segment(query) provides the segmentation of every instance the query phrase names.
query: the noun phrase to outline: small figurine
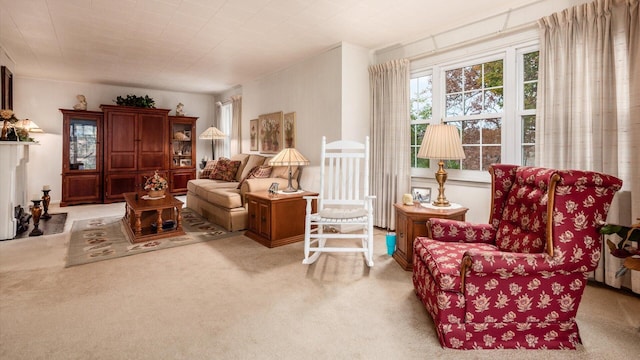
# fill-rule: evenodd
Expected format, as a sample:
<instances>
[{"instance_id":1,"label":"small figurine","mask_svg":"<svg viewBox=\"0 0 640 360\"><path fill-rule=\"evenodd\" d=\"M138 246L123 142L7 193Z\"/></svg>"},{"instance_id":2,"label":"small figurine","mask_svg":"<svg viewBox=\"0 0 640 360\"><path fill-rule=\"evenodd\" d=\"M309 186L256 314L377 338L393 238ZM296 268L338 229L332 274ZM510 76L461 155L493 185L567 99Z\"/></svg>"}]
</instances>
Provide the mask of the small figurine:
<instances>
[{"instance_id":1,"label":"small figurine","mask_svg":"<svg viewBox=\"0 0 640 360\"><path fill-rule=\"evenodd\" d=\"M185 115L183 110L184 104L180 103L176 106L176 116L183 116Z\"/></svg>"},{"instance_id":2,"label":"small figurine","mask_svg":"<svg viewBox=\"0 0 640 360\"><path fill-rule=\"evenodd\" d=\"M87 103L86 99L84 95L79 94L77 97L76 97L79 102L79 103L73 106L74 110L86 110L87 108Z\"/></svg>"}]
</instances>

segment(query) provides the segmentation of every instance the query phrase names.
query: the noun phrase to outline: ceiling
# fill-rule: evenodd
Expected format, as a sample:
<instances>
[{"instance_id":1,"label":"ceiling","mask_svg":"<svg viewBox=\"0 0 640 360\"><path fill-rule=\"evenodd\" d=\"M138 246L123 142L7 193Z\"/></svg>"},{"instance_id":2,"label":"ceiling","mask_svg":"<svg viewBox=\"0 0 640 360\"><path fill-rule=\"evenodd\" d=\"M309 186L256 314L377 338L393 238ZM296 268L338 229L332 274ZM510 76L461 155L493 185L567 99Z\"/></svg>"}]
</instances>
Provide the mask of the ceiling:
<instances>
[{"instance_id":1,"label":"ceiling","mask_svg":"<svg viewBox=\"0 0 640 360\"><path fill-rule=\"evenodd\" d=\"M343 41L372 50L419 39L540 0L396 0L83 0L0 0L0 44L14 63L14 75L19 76L200 93L216 93L287 67L294 63L327 50Z\"/></svg>"}]
</instances>

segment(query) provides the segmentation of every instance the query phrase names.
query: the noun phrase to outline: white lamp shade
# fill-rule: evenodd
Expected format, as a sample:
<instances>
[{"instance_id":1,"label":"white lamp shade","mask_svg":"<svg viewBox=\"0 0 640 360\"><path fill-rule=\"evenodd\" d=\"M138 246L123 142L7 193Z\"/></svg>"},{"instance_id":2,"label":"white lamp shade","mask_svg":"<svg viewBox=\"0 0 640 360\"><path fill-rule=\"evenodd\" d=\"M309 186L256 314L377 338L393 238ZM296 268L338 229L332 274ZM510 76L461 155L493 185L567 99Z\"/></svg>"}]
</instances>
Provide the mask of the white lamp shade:
<instances>
[{"instance_id":1,"label":"white lamp shade","mask_svg":"<svg viewBox=\"0 0 640 360\"><path fill-rule=\"evenodd\" d=\"M309 165L309 160L308 160L294 148L286 148L281 151L268 162L272 166L291 166L296 165L300 166Z\"/></svg>"},{"instance_id":2,"label":"white lamp shade","mask_svg":"<svg viewBox=\"0 0 640 360\"><path fill-rule=\"evenodd\" d=\"M422 158L426 158L442 160L453 160L464 159L465 157L458 128L452 125L442 124L435 124L427 126L426 132L419 150L417 157Z\"/></svg>"},{"instance_id":3,"label":"white lamp shade","mask_svg":"<svg viewBox=\"0 0 640 360\"><path fill-rule=\"evenodd\" d=\"M223 139L227 136L215 127L211 126L202 133L200 134L199 139L204 140Z\"/></svg>"},{"instance_id":4,"label":"white lamp shade","mask_svg":"<svg viewBox=\"0 0 640 360\"><path fill-rule=\"evenodd\" d=\"M44 133L44 131L34 122L28 119L22 119L24 120L19 120L16 124L17 127L25 128L26 129L31 133Z\"/></svg>"}]
</instances>

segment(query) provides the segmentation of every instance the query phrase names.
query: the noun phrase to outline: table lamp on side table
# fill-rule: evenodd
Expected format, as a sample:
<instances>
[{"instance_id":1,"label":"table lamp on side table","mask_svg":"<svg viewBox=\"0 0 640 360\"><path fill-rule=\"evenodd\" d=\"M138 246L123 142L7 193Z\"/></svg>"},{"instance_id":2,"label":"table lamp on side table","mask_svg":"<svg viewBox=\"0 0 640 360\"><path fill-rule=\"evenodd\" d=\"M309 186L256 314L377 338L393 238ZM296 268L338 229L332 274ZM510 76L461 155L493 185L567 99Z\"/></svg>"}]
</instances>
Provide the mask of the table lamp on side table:
<instances>
[{"instance_id":1,"label":"table lamp on side table","mask_svg":"<svg viewBox=\"0 0 640 360\"><path fill-rule=\"evenodd\" d=\"M439 194L437 199L431 204L440 207L447 207L451 205L444 195L444 184L447 179L447 173L444 168L444 160L457 160L465 158L465 154L461 143L461 139L458 128L452 125L442 124L428 125L420 148L417 157L422 158L437 159L439 167L435 177L439 185Z\"/></svg>"},{"instance_id":2,"label":"table lamp on side table","mask_svg":"<svg viewBox=\"0 0 640 360\"><path fill-rule=\"evenodd\" d=\"M292 166L302 166L309 165L309 160L308 160L294 148L285 148L275 156L269 161L269 165L274 166L288 166L288 184L287 188L283 190L283 192L290 193L296 192L298 190L293 188L292 183Z\"/></svg>"}]
</instances>

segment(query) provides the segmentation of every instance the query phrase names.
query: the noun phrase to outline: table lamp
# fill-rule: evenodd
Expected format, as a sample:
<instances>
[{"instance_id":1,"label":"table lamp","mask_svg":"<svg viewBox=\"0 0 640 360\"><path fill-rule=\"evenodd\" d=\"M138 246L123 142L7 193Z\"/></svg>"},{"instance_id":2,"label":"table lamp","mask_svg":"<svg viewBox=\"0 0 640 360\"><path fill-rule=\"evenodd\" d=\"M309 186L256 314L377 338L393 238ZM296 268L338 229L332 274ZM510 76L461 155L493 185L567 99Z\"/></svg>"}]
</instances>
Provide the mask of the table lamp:
<instances>
[{"instance_id":1,"label":"table lamp","mask_svg":"<svg viewBox=\"0 0 640 360\"><path fill-rule=\"evenodd\" d=\"M309 165L309 160L308 160L294 148L286 148L281 151L268 162L272 166L288 166L288 184L287 188L282 191L288 193L290 193L298 191L292 187L292 166L302 166Z\"/></svg>"},{"instance_id":2,"label":"table lamp","mask_svg":"<svg viewBox=\"0 0 640 360\"><path fill-rule=\"evenodd\" d=\"M451 205L444 195L444 184L447 179L447 173L444 168L444 160L457 160L466 158L462 147L460 135L457 127L445 124L435 124L427 126L426 132L420 147L417 157L422 158L437 159L439 168L435 175L435 177L439 185L439 193L437 199L431 204L440 207L447 207Z\"/></svg>"}]
</instances>

